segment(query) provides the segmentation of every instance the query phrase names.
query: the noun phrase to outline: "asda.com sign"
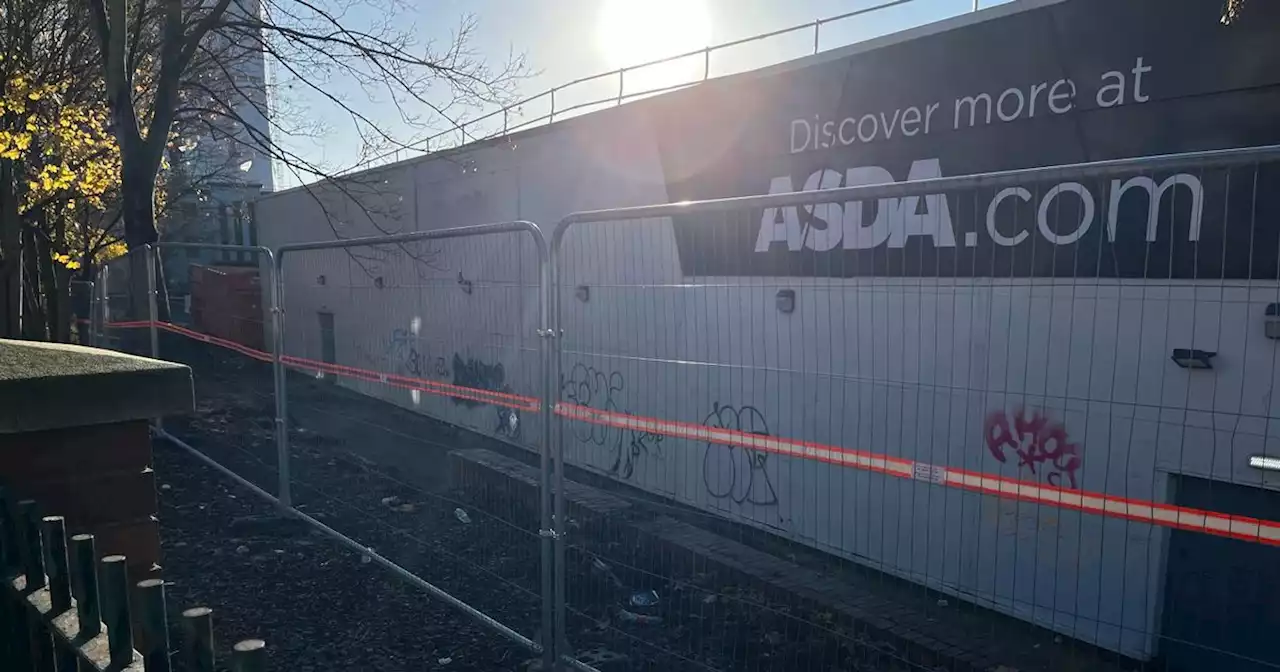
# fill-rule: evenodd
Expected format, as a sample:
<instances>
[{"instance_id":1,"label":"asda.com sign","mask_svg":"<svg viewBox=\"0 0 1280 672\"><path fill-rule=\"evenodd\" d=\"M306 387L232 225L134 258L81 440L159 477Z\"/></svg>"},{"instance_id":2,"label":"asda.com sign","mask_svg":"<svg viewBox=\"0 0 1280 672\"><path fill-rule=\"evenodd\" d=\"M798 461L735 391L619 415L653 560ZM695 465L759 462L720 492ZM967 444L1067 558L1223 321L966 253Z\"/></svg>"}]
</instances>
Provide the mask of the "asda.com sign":
<instances>
[{"instance_id":1,"label":"asda.com sign","mask_svg":"<svg viewBox=\"0 0 1280 672\"><path fill-rule=\"evenodd\" d=\"M1168 210L1185 208L1188 242L1198 242L1204 210L1204 188L1199 176L1180 172L1158 183L1145 175L1109 181L1100 218L1099 198L1081 182L1061 182L1036 193L1023 186L1003 188L987 201L981 230L965 232L961 245L972 248L988 243L1011 248L1026 243L1034 231L1048 244L1063 246L1076 244L1097 224L1104 225L1107 242L1116 242L1122 204L1131 190L1145 205L1145 242L1157 241L1162 209L1168 194ZM767 253L782 244L790 252L870 249L885 245L890 248L905 248L913 237L926 237L925 243L936 248L955 248L957 241L950 202L943 194L881 199L871 202L856 201L763 209L755 247L756 253ZM844 174L828 169L812 173L798 190L788 175L772 179L769 194L894 182L894 177L885 167L852 167ZM938 158L913 162L905 179L918 180L944 177ZM1018 219L1019 203L1031 206L1023 222ZM1173 187L1185 187L1181 200L1174 198ZM1066 206L1056 201L1060 198L1070 201Z\"/></svg>"},{"instance_id":2,"label":"asda.com sign","mask_svg":"<svg viewBox=\"0 0 1280 672\"><path fill-rule=\"evenodd\" d=\"M658 120L669 195L676 200L829 189L1185 151L1280 143L1280 11L1270 4L1248 25L1222 26L1217 0L1069 0L729 87L692 91L663 110ZM682 267L690 275L1213 278L1276 277L1280 243L1280 177L1272 165L1051 182L916 196L761 209L746 213L686 216L675 220ZM1276 49L1263 59L1258 49Z\"/></svg>"}]
</instances>

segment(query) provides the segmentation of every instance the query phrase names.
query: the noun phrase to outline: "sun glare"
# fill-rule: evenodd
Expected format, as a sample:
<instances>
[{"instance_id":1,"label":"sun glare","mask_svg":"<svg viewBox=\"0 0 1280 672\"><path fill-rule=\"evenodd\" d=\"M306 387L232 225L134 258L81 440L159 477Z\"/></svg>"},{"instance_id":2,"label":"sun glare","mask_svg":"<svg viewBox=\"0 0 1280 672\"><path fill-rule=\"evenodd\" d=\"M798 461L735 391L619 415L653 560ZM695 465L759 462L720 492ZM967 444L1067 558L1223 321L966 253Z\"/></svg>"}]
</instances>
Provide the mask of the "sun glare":
<instances>
[{"instance_id":1,"label":"sun glare","mask_svg":"<svg viewBox=\"0 0 1280 672\"><path fill-rule=\"evenodd\" d=\"M601 4L596 37L598 46L611 67L616 68L631 66L706 47L711 40L711 22L704 0L606 0Z\"/></svg>"}]
</instances>

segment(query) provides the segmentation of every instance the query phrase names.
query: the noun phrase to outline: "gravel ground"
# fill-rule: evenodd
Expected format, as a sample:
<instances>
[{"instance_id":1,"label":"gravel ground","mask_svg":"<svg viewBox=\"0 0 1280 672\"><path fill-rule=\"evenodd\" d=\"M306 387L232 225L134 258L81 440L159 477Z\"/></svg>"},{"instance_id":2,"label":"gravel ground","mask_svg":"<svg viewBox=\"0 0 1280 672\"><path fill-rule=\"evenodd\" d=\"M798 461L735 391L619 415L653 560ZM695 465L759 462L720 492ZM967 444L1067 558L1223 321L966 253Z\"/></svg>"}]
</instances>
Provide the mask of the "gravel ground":
<instances>
[{"instance_id":1,"label":"gravel ground","mask_svg":"<svg viewBox=\"0 0 1280 672\"><path fill-rule=\"evenodd\" d=\"M173 608L202 604L215 608L216 635L223 647L248 636L262 637L270 646L273 670L526 670L536 656L316 532L270 521L270 505L167 442L157 442L156 457L165 570ZM530 638L540 638L539 563L536 512L513 504L479 500L466 484L450 484L444 470L447 450L460 447L493 447L491 442L373 400L303 378L291 383L293 480L298 507ZM678 563L624 543L580 534L569 554L570 636L580 656L607 672L626 670L924 670L903 663L889 644L867 641L815 605L781 603L696 563ZM166 421L166 427L197 449L269 491L276 490L269 370L256 363L201 349L181 351L196 372L198 413ZM397 433L415 446L413 465L374 464L352 448L372 441L370 418L377 418L377 431ZM626 606L631 594L651 589L661 596L660 604L646 609Z\"/></svg>"},{"instance_id":2,"label":"gravel ground","mask_svg":"<svg viewBox=\"0 0 1280 672\"><path fill-rule=\"evenodd\" d=\"M160 519L169 604L176 608L205 604L214 608L215 632L223 661L232 642L253 636L268 641L271 669L297 672L351 670L439 670L466 671L517 669L531 654L469 620L377 567L317 534L259 522L273 512L269 505L190 456L166 445L156 445L155 467L160 479Z\"/></svg>"}]
</instances>

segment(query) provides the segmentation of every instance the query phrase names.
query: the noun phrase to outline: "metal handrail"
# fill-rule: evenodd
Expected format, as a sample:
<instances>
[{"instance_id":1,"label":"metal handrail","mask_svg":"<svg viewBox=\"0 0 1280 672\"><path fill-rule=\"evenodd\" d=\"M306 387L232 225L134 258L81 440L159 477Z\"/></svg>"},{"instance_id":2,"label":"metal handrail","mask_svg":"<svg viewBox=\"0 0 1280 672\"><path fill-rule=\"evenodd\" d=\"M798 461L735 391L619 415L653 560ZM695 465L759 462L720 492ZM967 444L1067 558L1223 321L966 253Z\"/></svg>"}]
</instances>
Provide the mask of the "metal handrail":
<instances>
[{"instance_id":1,"label":"metal handrail","mask_svg":"<svg viewBox=\"0 0 1280 672\"><path fill-rule=\"evenodd\" d=\"M506 105L499 109L401 147L368 159L341 171L336 175L344 175L400 161L402 152L422 151L429 154L433 142L456 132L464 145L469 140L475 142L507 135L514 131L544 123L553 123L557 115L588 107L610 103L618 106L630 99L695 85L710 79L711 53L753 42L812 29L814 37L814 54L820 53L820 39L822 26L897 6L908 4L917 0L889 0L872 6L768 32L717 44L686 52L575 79ZM700 55L704 57L702 77L687 82L629 93L624 91L625 75L629 72L693 57ZM573 86L617 76L618 95L579 103L561 109L556 109L556 93ZM510 113L528 104L544 98L550 98L550 112L510 126ZM486 121L495 120L502 117L502 131L480 135L469 133L468 128ZM973 0L972 11L979 11L979 0Z\"/></svg>"}]
</instances>

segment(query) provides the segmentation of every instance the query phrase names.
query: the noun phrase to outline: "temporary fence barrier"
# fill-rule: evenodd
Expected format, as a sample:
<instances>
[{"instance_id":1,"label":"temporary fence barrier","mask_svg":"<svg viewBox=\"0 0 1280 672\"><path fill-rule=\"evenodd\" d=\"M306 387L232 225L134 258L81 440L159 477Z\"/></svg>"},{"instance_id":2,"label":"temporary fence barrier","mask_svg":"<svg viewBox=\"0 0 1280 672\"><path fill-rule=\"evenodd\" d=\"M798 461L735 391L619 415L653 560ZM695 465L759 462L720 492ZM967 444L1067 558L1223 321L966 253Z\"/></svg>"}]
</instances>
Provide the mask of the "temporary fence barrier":
<instances>
[{"instance_id":1,"label":"temporary fence barrier","mask_svg":"<svg viewBox=\"0 0 1280 672\"><path fill-rule=\"evenodd\" d=\"M544 319L546 306L539 302L546 277L544 238L533 224L518 222L409 235L284 246L278 250L279 261L273 261L273 253L265 248L193 244L160 244L160 248L235 252L237 257L254 255L271 263L263 282L254 284L272 296L260 306L271 316L271 352L265 351L242 331L232 329L224 338L217 314L208 312L209 303L199 299L199 281L193 276L187 283L172 277L170 287L186 287L190 292L188 300L172 291L157 292L153 283L148 289L150 320L113 319L108 322L112 329L145 330L151 334L151 355L188 360L199 355L179 346L161 345L165 333L181 336L186 341L208 344L250 359L273 363L273 394L275 405L277 495L271 495L240 470L228 468L225 463L230 453L221 462L194 448L179 436L157 425L157 434L212 466L291 516L301 520L459 610L508 639L537 653L545 653L542 645L522 635L480 610L374 550L369 544L356 541L346 534L363 537L359 531L351 530L344 533L302 512L293 496L293 483L309 485L291 477L288 435L287 370L347 381L370 382L413 391L415 398L422 393L537 414L544 411L536 398L493 389L446 383L382 370L362 369L345 365L323 355L315 357L293 355L287 352L283 315L274 291L284 292L285 283L275 273L282 272L284 260L308 252L331 250L344 254L353 249L365 248L382 251L386 248L404 249L416 243L473 236L493 236L505 233L533 234L533 283L526 292L536 307L538 324ZM212 375L225 366L189 361L197 370L197 387L203 391L209 389ZM412 511L415 504L389 497L382 500L382 505L396 511ZM469 282L465 292L483 295L486 290L484 278L478 278L472 286ZM148 268L156 268L156 255L149 246L136 253L146 257ZM510 431L509 439L519 435L520 422L509 420L499 426ZM540 562L547 588L540 593L550 598L550 567ZM484 514L482 510L458 508L459 518ZM539 487L537 497L546 502L541 507L545 516L549 510L549 496ZM535 534L545 554L550 554L550 538ZM200 269L200 272L235 273L235 269L218 267ZM353 508L350 503L322 493L322 498ZM306 304L305 293L294 290L295 303ZM169 305L171 313L165 320L158 310L159 305ZM114 277L120 277L130 261L120 261ZM546 379L536 370L528 379L536 383ZM398 485L408 485L389 476L370 470ZM543 607L546 622L550 622L549 600ZM546 329L540 329L529 336L539 339ZM551 525L549 520L540 523L540 529L547 530ZM590 670L594 668L574 662L577 669ZM383 268L388 269L388 280L392 280L390 267L384 263ZM544 636L550 636L550 627L543 627ZM544 346L542 358L544 362L549 350ZM167 295L169 301L161 301L157 295ZM252 386L252 381L245 380L238 384ZM510 601L510 595L503 594L503 601ZM316 487L308 487L309 492L319 492ZM257 391L258 398L269 396ZM549 427L545 419L540 425Z\"/></svg>"},{"instance_id":2,"label":"temporary fence barrier","mask_svg":"<svg viewBox=\"0 0 1280 672\"><path fill-rule=\"evenodd\" d=\"M1261 333L1280 303L1280 238L1267 220L1280 147L1234 149L574 214L561 222L550 243L554 324L561 337L552 374L562 381L555 458L728 520L840 557L839 573L882 572L869 586L898 612L920 611L879 630L910 629L913 620L945 648L983 652L983 630L963 627L954 599L1016 617L1046 629L1003 627L1001 650L1026 661L1121 665L1108 650L1141 660L1160 655L1173 669L1206 669L1212 663L1280 664L1256 644L1232 650L1226 628L1206 624L1227 621L1235 605L1192 597L1185 575L1207 571L1213 536L1249 542L1236 549L1241 557L1279 559L1280 516L1241 509L1275 480L1259 468L1277 460L1270 405L1275 345ZM567 582L564 572L608 567L685 586L687 604L726 605L662 559L612 554L587 540L568 543L557 526L557 616L593 601L587 581ZM834 639L833 649L855 638L832 632L830 615L804 614L801 604L735 600L802 629L799 640ZM815 173L824 185L889 180L875 169ZM681 649L654 637L654 654L714 660L693 645ZM1096 645L1098 650L1063 651L1053 631ZM805 668L846 664L838 653L806 658ZM897 666L932 670L937 661L895 656ZM565 489L556 473L554 515L564 521ZM738 640L741 657L778 648ZM695 618L738 616L728 607Z\"/></svg>"},{"instance_id":3,"label":"temporary fence barrier","mask_svg":"<svg viewBox=\"0 0 1280 672\"><path fill-rule=\"evenodd\" d=\"M447 522L462 529L453 545L478 544L471 517L482 515L503 525L504 542L518 551L520 539L537 539L540 589L488 569L494 557L466 557L435 542L438 551L489 579L429 590L443 596L445 588L472 602L487 602L479 608L455 599L455 606L488 626L496 623L482 608L516 610L513 595L527 594L540 602L544 670L553 667L550 512L548 445L552 414L540 401L549 392L546 285L549 275L545 240L536 224L519 221L401 234L283 245L277 249L277 292L289 318L277 322L277 370L283 420L286 424L299 394L291 393L284 367L310 372L320 380L332 380L434 417L530 448L541 457L536 492L539 534L527 536L518 504L506 512L496 512L485 494L493 486L455 464L455 485L481 492L468 506L448 507L438 495L414 488L412 495L430 497ZM388 509L414 511L422 505L394 495L381 500ZM518 575L526 564L518 552L500 567ZM398 431L393 427L352 418L363 426L362 433ZM481 588L495 579L508 587L486 600ZM328 416L331 428L338 410L316 406L312 416ZM404 316L397 327L384 334L389 314ZM304 320L314 314L318 330L305 329ZM504 625L499 631L510 638L515 631ZM279 437L289 440L287 423Z\"/></svg>"},{"instance_id":4,"label":"temporary fence barrier","mask_svg":"<svg viewBox=\"0 0 1280 672\"><path fill-rule=\"evenodd\" d=\"M536 226L524 222L280 246L275 255L276 305L284 305L286 252L342 255L306 265L291 294L290 332L276 310L270 353L157 319L122 325L183 334L274 364L281 508L302 516L289 492L288 369L355 388L409 391L393 401L431 415L422 398L496 410L494 422L471 429L538 451L541 645L504 626L498 631L559 663L580 667L568 634L608 628L665 661L715 669L782 655L788 670L867 665L898 669L985 669L976 662L1120 669L1155 656L1172 670L1238 663L1275 667L1269 653L1229 641L1241 627L1211 629L1202 615L1239 606L1204 593L1216 538L1251 567L1276 559L1280 517L1251 502L1276 487L1273 339L1280 335L1280 232L1266 225L1280 147L1256 147L752 197L578 213L560 222L548 248ZM574 468L637 488L608 487L620 500L665 513L634 534L567 502L566 470ZM525 268L511 249L450 253L415 245L529 232L538 262ZM397 293L418 295L412 316L381 343L337 334L385 321ZM443 342L509 350L518 373L464 356L435 369L443 355L422 351ZM457 297L508 295L498 317L462 301L434 301L446 288ZM415 583L492 627L498 621L417 576ZM813 565L857 583L861 610ZM768 573L801 599L746 585ZM736 544L697 540L694 528L713 528ZM871 170L835 176L837 184L878 179ZM422 333L454 319L450 342ZM458 426L469 422L442 404L433 413ZM771 570L759 549L794 557ZM706 560L677 560L680 550L699 545ZM412 577L401 564L367 549L379 563ZM308 333L298 320L314 311L320 328ZM515 507L493 519L511 524L520 516ZM992 627L1001 631L998 656L989 642ZM353 548L368 548L325 525Z\"/></svg>"},{"instance_id":5,"label":"temporary fence barrier","mask_svg":"<svg viewBox=\"0 0 1280 672\"><path fill-rule=\"evenodd\" d=\"M149 672L168 672L171 668L164 580L147 579L130 586L125 556L115 555L98 558L93 534L79 534L69 537L62 516L43 516L34 500L15 501L10 490L0 486L0 572L4 584L0 591L0 650L6 670L40 672L47 670L145 670ZM189 670L214 670L215 656L211 608L197 607L183 611L183 636L177 654ZM260 640L244 640L233 647L232 669L238 672L262 672L267 669L265 644ZM142 636L141 651L135 650L134 623ZM131 610L129 595L135 588L136 603Z\"/></svg>"}]
</instances>

